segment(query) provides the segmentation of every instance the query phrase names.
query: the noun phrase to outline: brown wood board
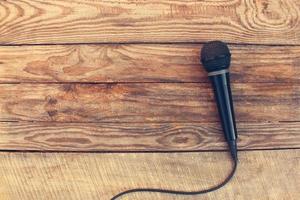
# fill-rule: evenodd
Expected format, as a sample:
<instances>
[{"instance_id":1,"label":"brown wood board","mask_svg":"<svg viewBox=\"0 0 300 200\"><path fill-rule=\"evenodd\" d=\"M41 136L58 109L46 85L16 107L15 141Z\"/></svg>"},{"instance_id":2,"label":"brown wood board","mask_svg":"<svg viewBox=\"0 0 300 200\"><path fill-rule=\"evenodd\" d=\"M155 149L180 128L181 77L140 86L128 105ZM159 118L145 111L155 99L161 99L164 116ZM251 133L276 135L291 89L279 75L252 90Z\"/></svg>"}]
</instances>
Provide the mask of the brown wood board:
<instances>
[{"instance_id":1,"label":"brown wood board","mask_svg":"<svg viewBox=\"0 0 300 200\"><path fill-rule=\"evenodd\" d=\"M227 150L227 145L220 127L219 123L115 123L74 123L24 122L20 123L16 122L2 122L0 125L0 150L23 151L75 151L79 152L128 151L182 151ZM267 149L300 148L300 122L289 123L237 123L239 136L238 143L239 150Z\"/></svg>"},{"instance_id":2,"label":"brown wood board","mask_svg":"<svg viewBox=\"0 0 300 200\"><path fill-rule=\"evenodd\" d=\"M42 1L34 0L13 1L7 0L0 2L0 44L47 44L70 43L112 43L153 42L160 43L165 42L169 43L182 42L202 42L217 39L232 43L251 44L287 44L291 45L300 44L300 5L298 0L261 0L257 1L249 0L212 1L178 0L169 1L165 0L161 1L154 0L142 1L125 0L121 1L66 0L46 0Z\"/></svg>"},{"instance_id":3,"label":"brown wood board","mask_svg":"<svg viewBox=\"0 0 300 200\"><path fill-rule=\"evenodd\" d=\"M144 83L140 84L0 84L0 121L46 121L69 122L182 122L214 122L218 121L217 113L215 103L210 84L206 83L168 83ZM246 122L291 121L299 120L300 116L300 87L298 84L266 83L238 83L232 85L237 120Z\"/></svg>"},{"instance_id":4,"label":"brown wood board","mask_svg":"<svg viewBox=\"0 0 300 200\"><path fill-rule=\"evenodd\" d=\"M71 199L108 200L114 195L124 190L139 187L157 187L175 189L195 190L207 188L218 183L224 179L231 170L231 164L227 153L215 152L189 153L141 154L109 154L37 153L7 153L0 153L0 193L1 199L10 200L20 199L24 200L41 199L53 199L60 200ZM240 152L239 157L240 161L236 176L226 187L215 192L194 197L141 193L132 194L122 199L147 200L153 199L166 200L225 199L234 199L241 200L245 199L276 200L296 200L300 197L298 192L300 181L299 177L300 168L300 150L286 150L284 151L264 151Z\"/></svg>"},{"instance_id":5,"label":"brown wood board","mask_svg":"<svg viewBox=\"0 0 300 200\"><path fill-rule=\"evenodd\" d=\"M121 45L113 44L105 45L69 45L15 46L0 46L0 83L49 82L85 82L83 83L92 82L104 83L113 82L208 82L207 74L200 63L199 55L202 45L198 44L167 45L149 44L125 44ZM232 82L289 82L300 83L300 47L284 46L235 45L230 45L232 54L231 75Z\"/></svg>"}]
</instances>

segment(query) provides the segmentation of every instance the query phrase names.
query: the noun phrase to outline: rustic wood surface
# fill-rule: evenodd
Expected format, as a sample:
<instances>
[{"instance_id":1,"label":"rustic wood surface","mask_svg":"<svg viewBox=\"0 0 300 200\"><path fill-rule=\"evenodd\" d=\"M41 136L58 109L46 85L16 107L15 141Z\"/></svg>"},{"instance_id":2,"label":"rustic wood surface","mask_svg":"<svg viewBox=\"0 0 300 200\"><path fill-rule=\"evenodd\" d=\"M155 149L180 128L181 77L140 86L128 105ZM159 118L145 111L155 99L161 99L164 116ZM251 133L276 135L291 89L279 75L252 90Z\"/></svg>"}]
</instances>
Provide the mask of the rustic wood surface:
<instances>
[{"instance_id":1,"label":"rustic wood surface","mask_svg":"<svg viewBox=\"0 0 300 200\"><path fill-rule=\"evenodd\" d=\"M213 122L218 121L217 113L215 103L210 84L206 83L149 83L131 84L127 83L125 84L1 84L0 87L1 92L0 97L0 120L5 121L48 121L71 122ZM246 121L250 122L259 121L265 122L270 121L290 121L299 120L300 116L300 85L293 83L284 84L280 83L237 83L232 85L234 96L235 106L237 121Z\"/></svg>"},{"instance_id":2,"label":"rustic wood surface","mask_svg":"<svg viewBox=\"0 0 300 200\"><path fill-rule=\"evenodd\" d=\"M11 200L18 199L28 200L37 199L75 200L88 199L92 200L109 199L118 192L137 187L157 187L177 189L195 190L209 187L221 181L230 172L231 164L226 153L218 152L200 153L132 154L75 154L71 153L65 154L49 153L0 153L0 185L1 199ZM195 197L186 197L167 195L140 193L129 195L123 199L146 200L157 199L169 200L222 199L267 199L278 200L299 199L300 169L300 150L287 150L283 151L265 151L241 152L239 166L235 178L223 189L206 195Z\"/></svg>"},{"instance_id":3,"label":"rustic wood surface","mask_svg":"<svg viewBox=\"0 0 300 200\"><path fill-rule=\"evenodd\" d=\"M283 44L300 44L300 4L298 0L244 0L216 1L174 0L170 1L166 0L161 1L151 0L145 1L123 0L119 1L69 0L25 0L21 1L7 0L0 0L0 44L29 44L78 43L119 42L195 42L219 39L232 43Z\"/></svg>"},{"instance_id":4,"label":"rustic wood surface","mask_svg":"<svg viewBox=\"0 0 300 200\"><path fill-rule=\"evenodd\" d=\"M49 82L96 82L100 83L117 82L208 82L207 74L199 64L199 56L202 45L198 44L184 45L165 45L149 44L145 45L137 44L126 44L120 45L113 44L109 45L86 45L24 46L0 46L0 83ZM232 56L231 76L233 82L300 82L300 46L284 46L264 46L252 45L230 45Z\"/></svg>"},{"instance_id":5,"label":"rustic wood surface","mask_svg":"<svg viewBox=\"0 0 300 200\"><path fill-rule=\"evenodd\" d=\"M200 49L205 41L219 39L228 42L232 53L231 78L239 138L238 143L240 160L236 177L224 189L202 196L190 197L143 193L129 195L121 199L166 200L226 199L233 200L300 200L298 189L300 185L300 32L300 1L296 0L187 0L142 0L97 1L91 0L0 0L0 200L40 200L64 199L109 200L114 194L137 187L156 187L191 190L207 188L222 181L230 171L231 165L228 153L224 152L227 148L220 126L212 90L205 71L199 62Z\"/></svg>"},{"instance_id":6,"label":"rustic wood surface","mask_svg":"<svg viewBox=\"0 0 300 200\"><path fill-rule=\"evenodd\" d=\"M61 123L2 122L0 125L0 149L10 150L43 151L92 151L96 152L103 151L185 151L208 150L223 150L227 149L219 123L147 123L145 124L137 123ZM290 148L300 148L300 123L295 122L291 123L238 123L239 137L238 147L242 150Z\"/></svg>"}]
</instances>

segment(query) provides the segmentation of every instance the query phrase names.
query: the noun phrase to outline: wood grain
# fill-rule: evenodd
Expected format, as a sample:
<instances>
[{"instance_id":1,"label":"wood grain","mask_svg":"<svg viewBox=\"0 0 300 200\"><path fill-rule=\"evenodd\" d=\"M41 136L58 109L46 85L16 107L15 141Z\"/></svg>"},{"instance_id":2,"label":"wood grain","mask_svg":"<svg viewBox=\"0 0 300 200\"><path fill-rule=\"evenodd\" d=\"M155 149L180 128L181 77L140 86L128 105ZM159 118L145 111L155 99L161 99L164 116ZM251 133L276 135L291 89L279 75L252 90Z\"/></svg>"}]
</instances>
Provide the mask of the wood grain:
<instances>
[{"instance_id":1,"label":"wood grain","mask_svg":"<svg viewBox=\"0 0 300 200\"><path fill-rule=\"evenodd\" d=\"M2 122L0 125L0 150L21 151L86 151L90 152L113 151L184 151L207 150L226 150L227 148L219 123L161 123L157 124L149 123L145 124L135 123L30 123ZM237 123L239 136L238 147L243 150L262 149L300 148L300 123Z\"/></svg>"},{"instance_id":2,"label":"wood grain","mask_svg":"<svg viewBox=\"0 0 300 200\"><path fill-rule=\"evenodd\" d=\"M27 82L134 82L208 82L207 74L200 64L199 56L202 45L162 45L152 44L142 45L132 44L120 45L112 44L110 45L66 45L44 46L24 46L16 47L4 46L0 47L0 82L5 83L18 82L22 83ZM295 82L300 83L300 47L282 46L230 45L232 56L231 73L233 82Z\"/></svg>"},{"instance_id":3,"label":"wood grain","mask_svg":"<svg viewBox=\"0 0 300 200\"><path fill-rule=\"evenodd\" d=\"M232 51L232 84L239 137L239 167L235 178L221 190L200 197L185 197L159 194L139 193L129 195L122 199L162 200L223 199L300 200L299 188L300 184L300 0L186 0L149 0L145 1L127 0L112 1L78 0L0 0L0 200L31 199L52 200L108 200L117 193L138 187L156 187L169 189L192 190L208 188L222 181L230 171L231 165L228 152L219 152L227 149L220 126L212 91L205 72L199 62L200 43L216 39L228 42Z\"/></svg>"},{"instance_id":4,"label":"wood grain","mask_svg":"<svg viewBox=\"0 0 300 200\"><path fill-rule=\"evenodd\" d=\"M69 199L109 200L113 195L124 190L139 187L157 187L187 190L193 190L207 188L220 182L229 173L231 166L229 159L225 153L208 153L146 154L62 154L20 153L0 153L0 176L0 194L2 199L9 200L20 199L24 200L41 199L54 199L58 200ZM140 193L129 195L122 199L148 200L152 199L165 200L184 200L207 199L230 199L245 200L252 199L269 200L295 200L299 199L300 155L300 150L282 151L240 152L240 161L236 176L225 188L212 193L196 197L184 197L167 195Z\"/></svg>"},{"instance_id":5,"label":"wood grain","mask_svg":"<svg viewBox=\"0 0 300 200\"><path fill-rule=\"evenodd\" d=\"M178 84L150 83L152 84L0 84L0 121L46 121L69 122L214 122L218 121L216 107L210 84L198 84L194 83ZM237 120L241 122L295 121L299 120L300 114L299 103L300 105L300 86L296 84L253 83L241 84L235 83L233 87L234 100Z\"/></svg>"},{"instance_id":6,"label":"wood grain","mask_svg":"<svg viewBox=\"0 0 300 200\"><path fill-rule=\"evenodd\" d=\"M0 44L47 44L68 43L139 42L201 42L215 39L219 39L234 43L279 44L300 44L300 5L298 0L261 0L257 1L249 0L212 1L180 0L168 0L158 1L154 0L144 1L123 0L119 1L69 0L25 0L21 1L4 0L0 2Z\"/></svg>"}]
</instances>

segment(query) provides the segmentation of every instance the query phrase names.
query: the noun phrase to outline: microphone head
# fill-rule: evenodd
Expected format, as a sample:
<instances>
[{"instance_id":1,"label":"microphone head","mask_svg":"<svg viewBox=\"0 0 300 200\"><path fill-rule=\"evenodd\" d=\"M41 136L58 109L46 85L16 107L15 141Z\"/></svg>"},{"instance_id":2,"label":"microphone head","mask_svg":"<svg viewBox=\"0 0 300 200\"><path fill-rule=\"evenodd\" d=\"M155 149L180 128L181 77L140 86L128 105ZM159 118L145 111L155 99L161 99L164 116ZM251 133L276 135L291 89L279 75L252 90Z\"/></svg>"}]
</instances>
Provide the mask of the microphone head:
<instances>
[{"instance_id":1,"label":"microphone head","mask_svg":"<svg viewBox=\"0 0 300 200\"><path fill-rule=\"evenodd\" d=\"M231 57L230 51L226 43L219 41L212 41L207 43L203 46L203 47L201 51L201 61L203 65L207 72L219 71L220 70L228 69L230 65Z\"/></svg>"}]
</instances>

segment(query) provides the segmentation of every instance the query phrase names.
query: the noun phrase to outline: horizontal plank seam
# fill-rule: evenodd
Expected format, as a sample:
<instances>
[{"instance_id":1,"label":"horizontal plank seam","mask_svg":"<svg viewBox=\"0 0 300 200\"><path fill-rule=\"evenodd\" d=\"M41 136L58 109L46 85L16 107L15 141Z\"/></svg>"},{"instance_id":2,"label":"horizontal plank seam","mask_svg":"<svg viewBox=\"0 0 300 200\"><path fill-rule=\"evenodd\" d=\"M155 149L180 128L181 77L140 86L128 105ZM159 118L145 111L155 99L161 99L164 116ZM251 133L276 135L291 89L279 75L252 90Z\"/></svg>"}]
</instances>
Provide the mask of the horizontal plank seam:
<instances>
[{"instance_id":1,"label":"horizontal plank seam","mask_svg":"<svg viewBox=\"0 0 300 200\"><path fill-rule=\"evenodd\" d=\"M219 121L210 121L206 122L192 121L171 121L169 122L165 121L159 122L155 121L151 122L152 121L138 122L131 121L125 122L127 121L122 122L108 121L100 121L98 122L90 121L84 122L86 121L50 121L30 120L0 120L0 123L45 123L50 124L48 123L59 124L95 124L99 125L104 124L114 124L118 123L127 124L158 124L175 124L180 123L189 124L193 123L194 124L212 124L219 123ZM296 123L294 124L300 123L300 121L295 120L291 121L293 120L289 121L239 121L239 123L248 123L246 124L253 123L261 123L272 124L279 123L277 124L286 123L292 123L290 124Z\"/></svg>"},{"instance_id":2,"label":"horizontal plank seam","mask_svg":"<svg viewBox=\"0 0 300 200\"><path fill-rule=\"evenodd\" d=\"M199 123L199 120L179 121L133 121L105 121L99 120L99 122L91 121L51 121L31 120L0 120L0 123L44 123L69 124L99 124L103 123L107 124L111 123L112 124L121 123L125 123L129 124L133 123L138 124L162 124L181 123ZM300 121L267 121L269 120L264 121L260 121L252 120L254 121L244 120L238 120L239 123L299 123ZM217 120L215 121L207 121L201 123L219 123L219 121Z\"/></svg>"},{"instance_id":3,"label":"horizontal plank seam","mask_svg":"<svg viewBox=\"0 0 300 200\"><path fill-rule=\"evenodd\" d=\"M110 81L106 82L45 82L41 81L37 82L25 82L27 81L21 82L5 82L0 80L0 85L13 85L28 84L36 85L40 84L41 85L46 84L53 85L72 84L77 84L96 85L127 85L146 84L208 84L209 82L210 81L205 82L205 81L194 82L184 81L166 81L156 82L158 81L153 82L149 81L149 82L140 81L136 82L108 82ZM298 81L288 82L280 81L276 81L264 82L256 81L238 82L232 81L232 83L240 83L244 84L249 83L255 83L260 84L258 83L264 84L262 83L273 84L299 84L300 86L300 80Z\"/></svg>"},{"instance_id":4,"label":"horizontal plank seam","mask_svg":"<svg viewBox=\"0 0 300 200\"><path fill-rule=\"evenodd\" d=\"M20 82L5 82L0 80L0 85L10 85L29 84L33 84L31 85L38 84L47 84L51 85L70 84L78 84L97 85L107 85L112 84L110 85L117 84L125 85L132 84L187 84L192 84L203 83L207 84L209 82L207 81L181 81L161 81L159 82L155 81L153 82L149 81L145 81L125 82L118 82L114 81L100 82L90 82L92 81L84 82L86 81L78 82L79 81L73 82L72 81L68 82L69 81L64 82L60 81L61 82L46 82L40 81L26 82L28 81ZM289 84L291 83L300 85L300 81L282 82L284 81L271 81L266 83L271 84ZM260 83L262 84L267 82L253 81L249 81L245 82L239 81L240 82L234 81L230 81L233 83Z\"/></svg>"},{"instance_id":5,"label":"horizontal plank seam","mask_svg":"<svg viewBox=\"0 0 300 200\"><path fill-rule=\"evenodd\" d=\"M199 45L197 44L202 45L206 43L204 42L91 42L89 43L34 43L14 44L6 44L0 43L0 47L6 47L4 46L10 47L33 46L55 46L59 45L66 46L85 45L131 45L136 44L147 45L145 44L154 45L192 45L190 44ZM284 46L285 47L300 47L300 44L270 44L250 43L241 43L243 42L238 43L228 42L227 44L231 45L242 46L263 46L280 47Z\"/></svg>"},{"instance_id":6,"label":"horizontal plank seam","mask_svg":"<svg viewBox=\"0 0 300 200\"><path fill-rule=\"evenodd\" d=\"M278 123L299 123L300 121L300 120L293 120L289 121L278 121ZM300 133L299 132L299 134L300 134Z\"/></svg>"},{"instance_id":7,"label":"horizontal plank seam","mask_svg":"<svg viewBox=\"0 0 300 200\"><path fill-rule=\"evenodd\" d=\"M77 151L72 150L70 151L66 151L60 150L62 151L54 150L16 150L4 149L0 149L0 153L8 153L6 152L15 153L61 153L66 154L64 153L72 154L76 153L89 154L89 153L96 154L117 154L121 153L136 154L159 154L180 153L194 153L215 152L228 152L228 150L181 150L175 151L177 150L161 151L152 151L154 150L149 151L145 150L137 151L130 151L126 150L122 151ZM240 152L244 152L263 151L277 151L296 150L300 150L300 147L294 147L288 148L290 147L286 147L282 148L265 148L241 149L237 150Z\"/></svg>"}]
</instances>

